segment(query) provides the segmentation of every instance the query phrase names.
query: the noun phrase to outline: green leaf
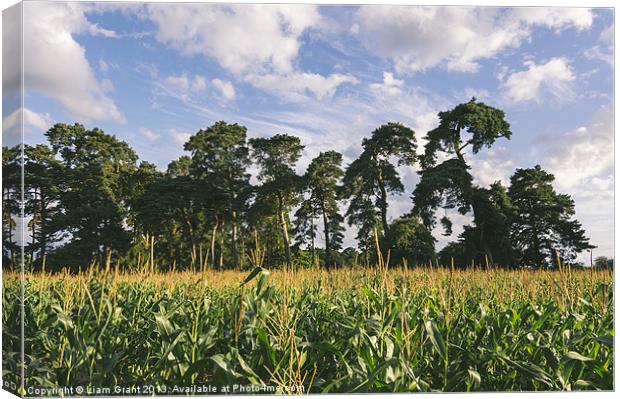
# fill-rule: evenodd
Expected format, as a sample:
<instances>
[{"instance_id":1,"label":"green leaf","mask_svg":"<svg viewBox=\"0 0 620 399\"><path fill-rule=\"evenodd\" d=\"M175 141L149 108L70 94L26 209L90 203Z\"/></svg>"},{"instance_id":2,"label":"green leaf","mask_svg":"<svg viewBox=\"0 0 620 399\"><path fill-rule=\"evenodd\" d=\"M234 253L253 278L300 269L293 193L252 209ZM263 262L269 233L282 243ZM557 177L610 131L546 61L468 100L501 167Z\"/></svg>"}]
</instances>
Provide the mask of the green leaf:
<instances>
[{"instance_id":1,"label":"green leaf","mask_svg":"<svg viewBox=\"0 0 620 399\"><path fill-rule=\"evenodd\" d=\"M599 342L609 347L609 348L613 348L614 344L613 339L611 336L598 336L594 338L594 340Z\"/></svg>"},{"instance_id":2,"label":"green leaf","mask_svg":"<svg viewBox=\"0 0 620 399\"><path fill-rule=\"evenodd\" d=\"M245 279L243 283L241 284L242 286L246 284L252 280L260 273L264 271L264 270L262 267L258 266L259 267L255 267L252 271Z\"/></svg>"},{"instance_id":3,"label":"green leaf","mask_svg":"<svg viewBox=\"0 0 620 399\"><path fill-rule=\"evenodd\" d=\"M468 369L468 373L470 378L475 382L478 384L482 383L481 382L481 379L480 374L476 371L472 369Z\"/></svg>"},{"instance_id":4,"label":"green leaf","mask_svg":"<svg viewBox=\"0 0 620 399\"><path fill-rule=\"evenodd\" d=\"M586 361L591 361L594 359L585 356L573 351L568 351L570 352L566 353L562 359L562 362L569 360Z\"/></svg>"},{"instance_id":5,"label":"green leaf","mask_svg":"<svg viewBox=\"0 0 620 399\"><path fill-rule=\"evenodd\" d=\"M435 349L444 360L447 352L445 342L441 334L436 326L434 322L430 321L426 321L425 326L427 333Z\"/></svg>"}]
</instances>

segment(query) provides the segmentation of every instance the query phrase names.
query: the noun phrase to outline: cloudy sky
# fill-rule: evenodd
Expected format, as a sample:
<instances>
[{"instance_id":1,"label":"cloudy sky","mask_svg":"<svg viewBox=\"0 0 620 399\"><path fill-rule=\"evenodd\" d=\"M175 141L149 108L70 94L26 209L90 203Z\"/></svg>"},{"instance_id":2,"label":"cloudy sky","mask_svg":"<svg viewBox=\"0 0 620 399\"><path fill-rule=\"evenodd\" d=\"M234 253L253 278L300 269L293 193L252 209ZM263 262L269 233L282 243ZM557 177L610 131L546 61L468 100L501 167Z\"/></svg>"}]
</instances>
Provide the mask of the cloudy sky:
<instances>
[{"instance_id":1,"label":"cloudy sky","mask_svg":"<svg viewBox=\"0 0 620 399\"><path fill-rule=\"evenodd\" d=\"M499 140L492 149L469 157L477 183L485 185L499 179L506 183L516 167L531 167L538 163L557 176L556 189L574 196L578 216L596 248L594 255L613 255L613 13L610 9L560 8L498 8L378 6L243 5L106 3L30 3L24 3L25 140L29 143L43 142L43 132L54 122L80 122L89 127L99 127L128 142L142 158L164 169L170 161L184 154L182 146L190 135L220 119L247 125L250 136L267 136L284 132L300 136L306 148L298 169L300 173L319 152L334 148L344 153L347 164L359 154L361 139L386 121L399 121L413 128L422 144L425 133L437 124L437 111L449 109L474 97L504 110L513 130L512 140ZM4 143L9 144L17 139L18 117L10 97L17 87L12 80L20 74L5 64L3 107ZM400 169L408 191L403 196L391 198L390 214L393 219L411 209L410 193L418 180L415 168ZM4 40L5 59L19 48ZM4 30L11 29L11 19L4 16ZM441 246L449 239L437 234Z\"/></svg>"}]
</instances>

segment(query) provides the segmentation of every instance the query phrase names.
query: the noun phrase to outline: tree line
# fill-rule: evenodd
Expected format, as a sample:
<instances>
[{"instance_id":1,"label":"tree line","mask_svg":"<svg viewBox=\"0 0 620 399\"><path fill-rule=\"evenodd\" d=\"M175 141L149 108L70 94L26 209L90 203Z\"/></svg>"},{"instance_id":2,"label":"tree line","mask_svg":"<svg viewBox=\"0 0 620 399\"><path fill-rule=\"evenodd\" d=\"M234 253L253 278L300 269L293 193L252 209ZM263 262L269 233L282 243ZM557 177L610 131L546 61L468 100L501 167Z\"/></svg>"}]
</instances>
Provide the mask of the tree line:
<instances>
[{"instance_id":1,"label":"tree line","mask_svg":"<svg viewBox=\"0 0 620 399\"><path fill-rule=\"evenodd\" d=\"M57 270L63 266L76 271L92 263L131 269L149 267L162 270L243 268L260 265L318 265L329 267L354 264L371 265L387 261L390 265L445 264L517 267L553 267L557 257L572 263L579 252L593 248L577 220L572 198L553 189L554 176L538 166L514 171L507 188L498 181L485 188L475 184L465 152L476 154L493 146L498 139L510 139L512 133L503 111L473 99L439 114L439 125L427 133L424 148L419 148L414 131L401 123L385 123L362 140L362 153L348 165L343 165L343 155L336 151L323 152L313 159L302 176L294 171L305 147L298 137L284 134L249 139L245 126L221 121L195 133L183 146L187 154L171 162L165 171L158 171L154 164L139 160L135 151L126 143L98 128L86 129L82 124L55 124L45 134L47 144L3 147L3 259L10 264L16 263L19 250L16 217L19 213L22 167L24 175L24 214L28 233L24 245L27 266L33 270ZM414 167L421 179L411 194L411 212L390 221L388 217L390 197L406 192L397 168ZM432 231L439 222L447 236L452 234L452 222L447 212L473 216L456 241L437 252ZM345 224L356 227L358 248L343 248ZM257 170L254 184L249 170Z\"/></svg>"}]
</instances>

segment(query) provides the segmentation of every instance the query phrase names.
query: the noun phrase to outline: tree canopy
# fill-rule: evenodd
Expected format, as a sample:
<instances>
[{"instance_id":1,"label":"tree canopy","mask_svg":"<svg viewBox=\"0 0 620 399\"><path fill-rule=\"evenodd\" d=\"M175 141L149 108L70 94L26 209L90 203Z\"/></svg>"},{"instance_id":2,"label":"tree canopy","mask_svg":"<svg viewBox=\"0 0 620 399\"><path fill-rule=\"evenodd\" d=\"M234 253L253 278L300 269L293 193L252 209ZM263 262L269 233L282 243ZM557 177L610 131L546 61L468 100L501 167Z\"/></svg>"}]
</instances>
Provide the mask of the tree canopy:
<instances>
[{"instance_id":1,"label":"tree canopy","mask_svg":"<svg viewBox=\"0 0 620 399\"><path fill-rule=\"evenodd\" d=\"M578 221L573 219L575 213L574 202L568 195L557 193L553 187L554 176L537 165L533 168L517 169L511 179L511 184L508 193L514 209L514 213L511 233L512 241L519 254L518 264L535 267L555 264L556 250L562 258L572 261L578 252L594 248L586 237L585 232Z\"/></svg>"},{"instance_id":2,"label":"tree canopy","mask_svg":"<svg viewBox=\"0 0 620 399\"><path fill-rule=\"evenodd\" d=\"M387 123L373 131L370 138L364 138L362 142L363 152L346 169L343 180L342 197L350 200L346 214L350 225L359 225L358 240L362 247L366 246L372 232L379 222L382 234L387 234L389 229L388 214L388 195L393 194L400 194L405 190L397 170L397 166L413 166L416 160L416 151L417 145L414 131L400 123Z\"/></svg>"},{"instance_id":3,"label":"tree canopy","mask_svg":"<svg viewBox=\"0 0 620 399\"><path fill-rule=\"evenodd\" d=\"M517 267L553 267L556 255L566 262L574 262L577 254L593 248L575 214L575 205L570 196L554 191L554 176L538 166L516 170L507 188L498 181L485 188L475 184L467 157L492 146L497 140L512 137L504 112L474 99L439 114L439 125L427 133L423 154L418 154L415 132L401 123L387 122L362 140L360 154L346 165L342 154L333 150L321 152L310 160L304 173L297 172L305 147L299 137L282 133L264 137L249 137L246 126L220 121L193 134L184 145L186 154L170 162L166 170L160 170L153 164L140 160L129 144L97 128L89 129L80 124L55 124L46 133L47 144L3 148L3 260L13 265L23 244L29 269L38 270L83 269L93 264L139 270L143 268L204 270L261 266L321 265L328 268L351 263L373 265L381 252L391 255L390 265L448 263ZM406 192L399 172L408 169L419 172L420 180L411 193L411 213L390 217L390 202ZM471 216L471 222L463 227L458 239L436 253L433 232L439 221L446 235L451 235L454 227L448 211ZM22 193L27 234L21 245L18 223ZM356 234L358 248L343 248L350 235ZM608 265L614 262L599 257L596 265ZM345 217L352 230L345 230ZM21 183L22 166L25 184Z\"/></svg>"},{"instance_id":4,"label":"tree canopy","mask_svg":"<svg viewBox=\"0 0 620 399\"><path fill-rule=\"evenodd\" d=\"M439 113L439 126L427 133L424 153L420 158L422 169L419 173L421 180L414 190L412 198L414 204L412 213L421 216L427 227L433 227L436 221L436 211L440 206L446 210L455 208L463 216L472 210L476 226L477 234L470 234L470 242L475 239L479 242L472 244L481 249L486 259L494 264L493 244L489 241L496 240L483 226L485 220L500 218L489 213L494 209L489 206L488 198L481 189L473 184L473 177L469 171L470 167L465 158L465 149L471 148L472 153L476 154L483 148L489 148L500 138L510 139L512 133L503 111L487 105L472 98L469 102L458 105L451 110ZM446 213L441 221L447 235L451 234L452 222ZM437 165L437 160L440 153L446 160ZM504 236L501 240L508 239Z\"/></svg>"}]
</instances>

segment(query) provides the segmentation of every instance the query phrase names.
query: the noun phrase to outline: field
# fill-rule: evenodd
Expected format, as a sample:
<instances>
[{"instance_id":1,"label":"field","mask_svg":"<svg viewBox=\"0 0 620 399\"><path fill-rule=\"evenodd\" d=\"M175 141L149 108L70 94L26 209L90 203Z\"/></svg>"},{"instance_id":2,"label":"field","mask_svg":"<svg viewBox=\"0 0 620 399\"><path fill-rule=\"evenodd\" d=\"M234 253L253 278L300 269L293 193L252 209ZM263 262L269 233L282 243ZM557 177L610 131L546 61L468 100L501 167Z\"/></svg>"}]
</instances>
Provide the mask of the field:
<instances>
[{"instance_id":1,"label":"field","mask_svg":"<svg viewBox=\"0 0 620 399\"><path fill-rule=\"evenodd\" d=\"M460 270L419 268L387 270L349 268L331 271L317 269L240 272L174 273L149 275L84 273L80 275L25 275L26 386L44 388L84 386L90 394L152 394L223 393L228 385L231 393L311 392L491 391L613 389L613 275L608 271L554 271ZM6 331L19 331L19 309L14 299L19 295L19 276L4 274L4 350L18 347L18 337ZM100 391L102 387L116 387L117 391ZM5 373L16 365L4 363Z\"/></svg>"}]
</instances>

